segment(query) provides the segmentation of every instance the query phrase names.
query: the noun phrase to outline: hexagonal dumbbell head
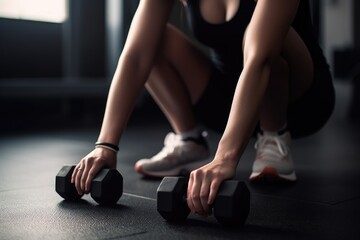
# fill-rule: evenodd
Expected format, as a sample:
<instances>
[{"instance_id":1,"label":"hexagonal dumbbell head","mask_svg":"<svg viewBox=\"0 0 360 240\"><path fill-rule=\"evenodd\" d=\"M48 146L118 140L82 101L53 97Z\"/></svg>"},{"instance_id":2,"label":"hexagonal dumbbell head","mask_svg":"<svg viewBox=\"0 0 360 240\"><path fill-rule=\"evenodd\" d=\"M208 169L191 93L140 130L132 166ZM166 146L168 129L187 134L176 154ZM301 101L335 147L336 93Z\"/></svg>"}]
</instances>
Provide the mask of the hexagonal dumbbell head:
<instances>
[{"instance_id":1,"label":"hexagonal dumbbell head","mask_svg":"<svg viewBox=\"0 0 360 240\"><path fill-rule=\"evenodd\" d=\"M224 225L232 226L233 225L243 225L245 222L248 216L250 208L250 192L247 187L245 183L234 180L229 180L222 183L219 189L213 205L214 209L214 215L218 222Z\"/></svg>"},{"instance_id":2,"label":"hexagonal dumbbell head","mask_svg":"<svg viewBox=\"0 0 360 240\"><path fill-rule=\"evenodd\" d=\"M115 169L103 169L98 173L92 181L91 186L91 197L98 203L104 205L111 205L116 204L122 195L123 191L123 178L121 174Z\"/></svg>"},{"instance_id":3,"label":"hexagonal dumbbell head","mask_svg":"<svg viewBox=\"0 0 360 240\"><path fill-rule=\"evenodd\" d=\"M56 176L55 185L55 189L58 194L65 199L68 200L72 201L80 199L82 197L77 192L74 184L71 184L71 177L74 170L75 166L68 165L64 165L60 170Z\"/></svg>"},{"instance_id":4,"label":"hexagonal dumbbell head","mask_svg":"<svg viewBox=\"0 0 360 240\"><path fill-rule=\"evenodd\" d=\"M190 209L188 207L185 199L186 195L188 180L182 177L164 177L157 190L157 209L161 216L168 221L175 222L184 221L190 213Z\"/></svg>"}]
</instances>

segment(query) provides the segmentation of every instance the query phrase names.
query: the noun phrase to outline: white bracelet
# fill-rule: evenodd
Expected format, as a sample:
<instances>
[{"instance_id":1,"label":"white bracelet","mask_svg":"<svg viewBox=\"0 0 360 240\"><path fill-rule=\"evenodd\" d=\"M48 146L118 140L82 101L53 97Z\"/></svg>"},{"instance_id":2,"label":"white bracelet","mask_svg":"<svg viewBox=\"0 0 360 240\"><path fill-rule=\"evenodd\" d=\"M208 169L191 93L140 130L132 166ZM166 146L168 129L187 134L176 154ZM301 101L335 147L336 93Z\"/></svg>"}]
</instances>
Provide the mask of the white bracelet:
<instances>
[{"instance_id":1,"label":"white bracelet","mask_svg":"<svg viewBox=\"0 0 360 240\"><path fill-rule=\"evenodd\" d=\"M103 145L96 145L95 148L104 148L112 151L116 153L118 152L114 149L110 147Z\"/></svg>"}]
</instances>

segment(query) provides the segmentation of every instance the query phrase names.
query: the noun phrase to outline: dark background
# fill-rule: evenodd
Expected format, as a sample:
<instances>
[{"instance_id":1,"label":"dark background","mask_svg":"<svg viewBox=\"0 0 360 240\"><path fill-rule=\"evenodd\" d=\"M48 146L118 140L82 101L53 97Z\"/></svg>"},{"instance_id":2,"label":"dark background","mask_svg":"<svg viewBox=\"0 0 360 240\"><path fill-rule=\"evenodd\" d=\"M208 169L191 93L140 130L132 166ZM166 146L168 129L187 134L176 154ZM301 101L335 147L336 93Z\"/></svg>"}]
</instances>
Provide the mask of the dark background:
<instances>
[{"instance_id":1,"label":"dark background","mask_svg":"<svg viewBox=\"0 0 360 240\"><path fill-rule=\"evenodd\" d=\"M0 132L13 132L31 130L42 130L51 128L88 127L100 128L108 89L119 56L121 52L132 16L137 7L138 1L116 1L79 0L68 2L68 19L63 23L49 23L43 22L0 18L0 110L1 114L0 123ZM348 47L329 49L332 57L330 62L335 82L347 83L348 88L355 92L357 83L353 80L359 71L359 30L359 13L359 1L353 1L353 47ZM162 115L144 90L135 109L133 117L144 114L148 118L157 117L163 119ZM315 30L321 44L324 40L324 10L326 1L311 1ZM182 16L180 4L177 3L170 21L187 32L186 23ZM359 94L354 94L348 116L358 121L359 104L356 99ZM340 1L329 1L336 8Z\"/></svg>"},{"instance_id":2,"label":"dark background","mask_svg":"<svg viewBox=\"0 0 360 240\"><path fill-rule=\"evenodd\" d=\"M125 40L130 22L138 4L138 0L68 0L68 19L63 23L54 23L0 18L0 239L195 239L359 239L360 191L359 133L360 93L359 63L360 35L360 0L311 0L315 33L318 37L331 66L336 92L336 104L334 113L325 127L311 137L294 140L292 150L298 181L292 185L255 185L248 182L255 153L254 147L255 141L251 140L238 165L235 178L246 183L251 193L251 209L245 227L232 230L220 227L213 218L203 219L193 214L185 224L177 226L166 223L156 211L156 191L161 179L146 179L134 171L134 164L140 158L153 156L163 145L163 138L170 128L163 115L144 89L139 98L128 126L120 143L117 168L124 177L124 194L115 207L109 208L99 206L87 195L80 204L64 201L54 190L54 178L63 164L75 164L92 150L100 129L110 83ZM176 3L170 21L187 32L180 4ZM209 145L213 155L221 135L209 131Z\"/></svg>"}]
</instances>

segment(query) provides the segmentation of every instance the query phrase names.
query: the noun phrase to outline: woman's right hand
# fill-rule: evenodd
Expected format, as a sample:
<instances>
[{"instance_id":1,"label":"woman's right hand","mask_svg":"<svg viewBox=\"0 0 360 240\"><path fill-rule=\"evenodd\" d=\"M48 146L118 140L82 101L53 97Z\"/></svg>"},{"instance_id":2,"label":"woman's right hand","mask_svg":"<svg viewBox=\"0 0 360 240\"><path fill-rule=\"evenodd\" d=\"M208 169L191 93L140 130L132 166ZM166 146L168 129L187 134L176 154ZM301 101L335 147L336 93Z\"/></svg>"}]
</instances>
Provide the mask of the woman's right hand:
<instances>
[{"instance_id":1,"label":"woman's right hand","mask_svg":"<svg viewBox=\"0 0 360 240\"><path fill-rule=\"evenodd\" d=\"M96 148L81 160L76 166L72 175L71 182L73 185L74 183L79 195L82 195L90 192L91 181L99 171L103 168L116 168L117 156L115 152L108 149L98 147L100 148Z\"/></svg>"}]
</instances>

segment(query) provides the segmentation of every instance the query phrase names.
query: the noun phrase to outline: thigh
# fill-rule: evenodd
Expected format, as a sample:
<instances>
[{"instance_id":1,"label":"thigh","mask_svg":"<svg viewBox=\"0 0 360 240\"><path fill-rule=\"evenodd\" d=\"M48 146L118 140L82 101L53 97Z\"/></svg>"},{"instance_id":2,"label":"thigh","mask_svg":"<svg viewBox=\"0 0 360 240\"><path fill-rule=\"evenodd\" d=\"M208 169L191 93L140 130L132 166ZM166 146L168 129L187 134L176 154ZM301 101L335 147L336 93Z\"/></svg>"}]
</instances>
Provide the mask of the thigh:
<instances>
[{"instance_id":1,"label":"thigh","mask_svg":"<svg viewBox=\"0 0 360 240\"><path fill-rule=\"evenodd\" d=\"M333 111L335 99L335 95L330 72L327 65L315 64L320 59L312 59L318 57L316 53L310 54L309 50L301 38L292 27L284 43L283 56L288 62L290 73L290 98L288 110L288 124L290 132L294 138L302 137L310 135L320 130L326 123L330 117Z\"/></svg>"},{"instance_id":2,"label":"thigh","mask_svg":"<svg viewBox=\"0 0 360 240\"><path fill-rule=\"evenodd\" d=\"M203 51L193 43L193 41L182 32L173 26L168 24L164 33L162 49L160 49L161 53L183 81L187 89L193 104L197 102L203 93L208 83L210 77L212 65L211 62Z\"/></svg>"},{"instance_id":3,"label":"thigh","mask_svg":"<svg viewBox=\"0 0 360 240\"><path fill-rule=\"evenodd\" d=\"M300 96L304 95L306 91L310 86L314 77L314 68L312 58L310 53L307 47L304 42L296 31L291 27L284 40L281 53L282 57L286 62L289 67L289 84L290 90L289 97L289 101L292 102L299 98ZM244 50L244 46L248 33L248 27L247 27L244 34L243 41L243 52Z\"/></svg>"},{"instance_id":4,"label":"thigh","mask_svg":"<svg viewBox=\"0 0 360 240\"><path fill-rule=\"evenodd\" d=\"M294 138L304 137L315 133L321 129L328 121L334 109L335 103L335 92L330 71L327 67L314 68L314 81L304 95L289 105L288 112L288 125L291 133Z\"/></svg>"},{"instance_id":5,"label":"thigh","mask_svg":"<svg viewBox=\"0 0 360 240\"><path fill-rule=\"evenodd\" d=\"M311 85L314 78L314 67L313 60L309 51L309 50L302 39L296 31L291 27L284 41L282 52L282 57L286 60L289 67L289 72L290 76L289 81L290 92L289 97L290 103L295 101L303 95L304 95Z\"/></svg>"}]
</instances>

